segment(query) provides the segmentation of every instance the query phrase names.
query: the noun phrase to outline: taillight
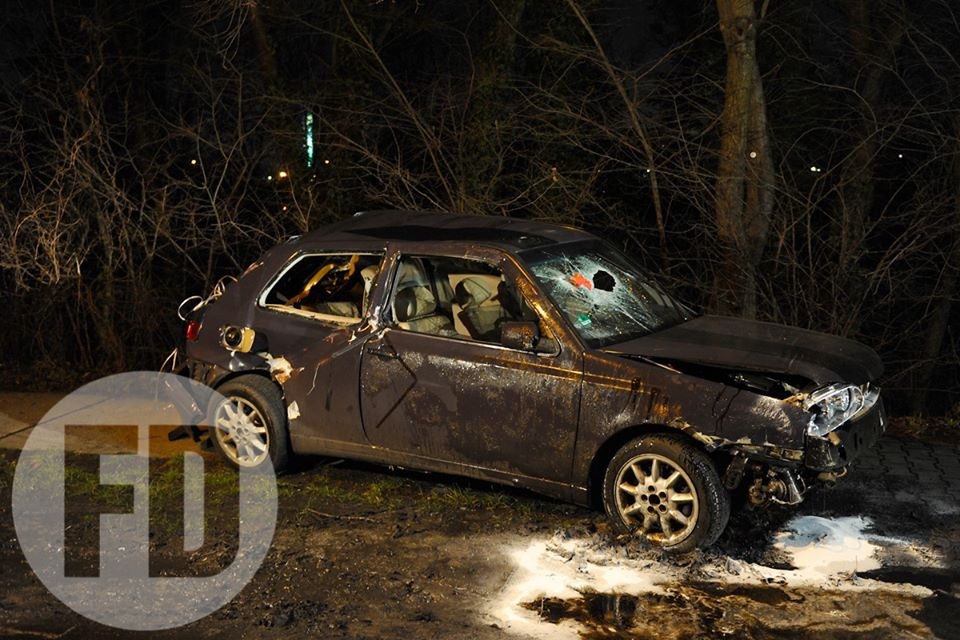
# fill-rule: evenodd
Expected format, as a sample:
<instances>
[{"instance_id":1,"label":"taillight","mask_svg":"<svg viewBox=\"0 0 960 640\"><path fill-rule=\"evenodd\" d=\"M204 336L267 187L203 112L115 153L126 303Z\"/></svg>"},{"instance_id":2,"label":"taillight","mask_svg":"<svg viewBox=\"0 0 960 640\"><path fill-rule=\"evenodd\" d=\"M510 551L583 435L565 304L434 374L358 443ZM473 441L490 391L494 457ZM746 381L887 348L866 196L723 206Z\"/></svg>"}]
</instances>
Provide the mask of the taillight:
<instances>
[{"instance_id":1,"label":"taillight","mask_svg":"<svg viewBox=\"0 0 960 640\"><path fill-rule=\"evenodd\" d=\"M185 334L188 341L196 341L199 337L201 327L201 323L194 320L187 322Z\"/></svg>"}]
</instances>

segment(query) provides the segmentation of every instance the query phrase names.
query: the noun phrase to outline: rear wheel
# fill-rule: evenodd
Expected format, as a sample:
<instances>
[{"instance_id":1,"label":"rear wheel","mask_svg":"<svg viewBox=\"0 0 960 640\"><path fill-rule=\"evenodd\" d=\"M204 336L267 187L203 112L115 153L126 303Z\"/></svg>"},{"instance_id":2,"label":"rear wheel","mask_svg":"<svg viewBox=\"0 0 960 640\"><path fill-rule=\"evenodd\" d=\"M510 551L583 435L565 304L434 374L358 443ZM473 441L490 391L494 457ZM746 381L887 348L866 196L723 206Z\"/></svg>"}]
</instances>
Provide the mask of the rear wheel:
<instances>
[{"instance_id":1,"label":"rear wheel","mask_svg":"<svg viewBox=\"0 0 960 640\"><path fill-rule=\"evenodd\" d=\"M603 500L606 511L619 533L636 535L669 551L683 552L714 543L726 526L730 511L730 499L711 460L703 451L675 434L656 434L629 441L613 456L606 470L603 486Z\"/></svg>"},{"instance_id":2,"label":"rear wheel","mask_svg":"<svg viewBox=\"0 0 960 640\"><path fill-rule=\"evenodd\" d=\"M240 467L258 467L269 458L275 471L281 471L289 464L290 456L286 417L283 400L280 391L272 381L260 376L248 375L227 381L216 390L224 400L214 409L211 439L218 450L232 465Z\"/></svg>"}]
</instances>

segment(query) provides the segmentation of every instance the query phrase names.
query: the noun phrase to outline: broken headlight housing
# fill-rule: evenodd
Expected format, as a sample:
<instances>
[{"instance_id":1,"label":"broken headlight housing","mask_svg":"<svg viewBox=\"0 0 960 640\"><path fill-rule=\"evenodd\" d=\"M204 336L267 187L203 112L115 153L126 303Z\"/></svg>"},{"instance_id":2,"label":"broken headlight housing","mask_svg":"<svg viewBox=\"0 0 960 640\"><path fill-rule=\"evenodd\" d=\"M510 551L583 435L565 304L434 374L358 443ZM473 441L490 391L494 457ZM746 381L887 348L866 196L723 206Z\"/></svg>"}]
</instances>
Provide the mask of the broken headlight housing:
<instances>
[{"instance_id":1,"label":"broken headlight housing","mask_svg":"<svg viewBox=\"0 0 960 640\"><path fill-rule=\"evenodd\" d=\"M879 391L870 387L869 383L862 386L840 383L836 383L818 389L810 393L803 402L803 408L812 413L807 428L807 435L824 437L848 421L859 418L871 409L878 399Z\"/></svg>"}]
</instances>

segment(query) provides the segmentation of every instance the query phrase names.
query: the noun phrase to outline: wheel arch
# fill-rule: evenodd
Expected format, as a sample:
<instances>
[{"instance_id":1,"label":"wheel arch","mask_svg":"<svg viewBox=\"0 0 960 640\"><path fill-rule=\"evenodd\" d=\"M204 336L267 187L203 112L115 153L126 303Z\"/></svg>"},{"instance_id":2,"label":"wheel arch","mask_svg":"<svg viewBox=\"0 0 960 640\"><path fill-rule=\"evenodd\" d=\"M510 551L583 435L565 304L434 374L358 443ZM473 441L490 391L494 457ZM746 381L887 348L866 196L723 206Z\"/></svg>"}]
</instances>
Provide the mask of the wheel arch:
<instances>
[{"instance_id":1,"label":"wheel arch","mask_svg":"<svg viewBox=\"0 0 960 640\"><path fill-rule=\"evenodd\" d=\"M713 458L713 457L703 444L680 429L663 424L655 423L644 423L622 429L611 435L597 450L594 455L589 468L587 481L588 499L591 508L603 509L603 481L607 466L618 450L628 442L638 437L655 434L667 434L679 437L685 441L698 447Z\"/></svg>"},{"instance_id":2,"label":"wheel arch","mask_svg":"<svg viewBox=\"0 0 960 640\"><path fill-rule=\"evenodd\" d=\"M211 388L217 390L228 382L247 376L256 376L268 380L277 387L283 398L283 388L271 377L269 369L246 369L238 371L228 371L212 381Z\"/></svg>"},{"instance_id":3,"label":"wheel arch","mask_svg":"<svg viewBox=\"0 0 960 640\"><path fill-rule=\"evenodd\" d=\"M268 452L274 472L278 473L284 471L289 465L290 456L294 453L290 445L288 413L282 387L271 376L269 371L258 369L249 369L236 372L230 372L217 379L212 387L216 392L229 400L236 393L238 401L242 401L252 406L260 416L266 437L264 442L269 447ZM239 464L231 454L224 450L218 436L214 436L208 429L208 436L214 448L226 457L228 462L235 466ZM236 388L229 391L223 388L235 382ZM211 425L218 433L220 429Z\"/></svg>"}]
</instances>

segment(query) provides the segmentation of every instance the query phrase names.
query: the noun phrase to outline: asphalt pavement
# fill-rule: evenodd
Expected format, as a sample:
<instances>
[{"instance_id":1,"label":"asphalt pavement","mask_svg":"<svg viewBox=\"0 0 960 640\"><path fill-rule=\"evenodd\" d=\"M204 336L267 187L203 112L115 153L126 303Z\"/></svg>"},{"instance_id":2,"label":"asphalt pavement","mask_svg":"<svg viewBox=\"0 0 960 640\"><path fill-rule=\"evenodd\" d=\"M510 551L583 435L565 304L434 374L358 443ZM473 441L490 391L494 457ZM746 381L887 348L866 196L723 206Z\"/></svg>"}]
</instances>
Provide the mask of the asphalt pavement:
<instances>
[{"instance_id":1,"label":"asphalt pavement","mask_svg":"<svg viewBox=\"0 0 960 640\"><path fill-rule=\"evenodd\" d=\"M55 420L68 420L71 409L76 409L76 403L66 409L56 407L66 394L39 392L0 392L0 448L11 449L22 449L35 425L46 418ZM86 427L67 434L63 445L66 450L76 453L94 453L99 454L128 452L131 447L129 427L114 425L103 425ZM137 444L152 457L169 457L185 451L197 451L197 445L189 438L169 441L170 426L150 427L148 433L141 434L143 442ZM113 398L110 410L118 409ZM137 408L133 407L129 411L134 414Z\"/></svg>"}]
</instances>

